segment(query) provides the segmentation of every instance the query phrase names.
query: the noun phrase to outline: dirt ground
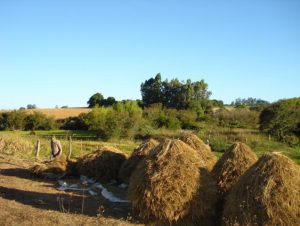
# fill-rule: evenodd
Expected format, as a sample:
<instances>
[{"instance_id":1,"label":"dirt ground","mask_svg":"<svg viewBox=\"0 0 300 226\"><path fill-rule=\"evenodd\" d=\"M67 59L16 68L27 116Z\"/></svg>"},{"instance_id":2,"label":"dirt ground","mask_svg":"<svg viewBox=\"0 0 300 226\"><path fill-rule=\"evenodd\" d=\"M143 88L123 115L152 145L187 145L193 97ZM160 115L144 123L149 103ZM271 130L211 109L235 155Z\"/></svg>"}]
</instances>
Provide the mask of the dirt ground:
<instances>
[{"instance_id":1,"label":"dirt ground","mask_svg":"<svg viewBox=\"0 0 300 226\"><path fill-rule=\"evenodd\" d=\"M11 160L6 157L0 156L0 226L29 225L35 226L52 225L98 225L121 226L140 225L137 219L131 216L131 207L129 203L112 203L108 201L100 195L92 196L83 192L66 192L57 190L58 184L56 180L40 179L34 177L28 169L33 164L22 160ZM118 192L119 198L126 198L126 192ZM75 182L79 178L68 178L67 181ZM116 193L116 188L111 187L110 190Z\"/></svg>"}]
</instances>

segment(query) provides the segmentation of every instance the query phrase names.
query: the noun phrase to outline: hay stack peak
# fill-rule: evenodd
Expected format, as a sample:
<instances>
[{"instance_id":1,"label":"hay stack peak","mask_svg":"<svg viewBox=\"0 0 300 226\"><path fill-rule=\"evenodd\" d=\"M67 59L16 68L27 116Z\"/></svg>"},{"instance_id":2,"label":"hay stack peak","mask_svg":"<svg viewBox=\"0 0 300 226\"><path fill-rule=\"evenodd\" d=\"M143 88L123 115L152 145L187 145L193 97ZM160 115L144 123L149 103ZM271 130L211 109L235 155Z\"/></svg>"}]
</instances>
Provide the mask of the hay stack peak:
<instances>
[{"instance_id":1,"label":"hay stack peak","mask_svg":"<svg viewBox=\"0 0 300 226\"><path fill-rule=\"evenodd\" d=\"M297 165L289 158L277 153L267 153L260 158L241 178L234 188L232 189L227 198L224 209L223 218L223 224L227 226L232 225L268 225L293 226L300 225L300 167Z\"/></svg>"},{"instance_id":2,"label":"hay stack peak","mask_svg":"<svg viewBox=\"0 0 300 226\"><path fill-rule=\"evenodd\" d=\"M212 170L213 166L214 166L217 160L216 156L215 156L211 150L211 148L207 145L196 135L192 133L190 133L185 135L180 139L184 142L197 151L200 155L208 169L208 170Z\"/></svg>"},{"instance_id":3,"label":"hay stack peak","mask_svg":"<svg viewBox=\"0 0 300 226\"><path fill-rule=\"evenodd\" d=\"M229 148L219 160L213 168L212 173L216 180L219 190L221 196L225 195L244 173L247 169L251 167L257 160L256 154L252 151L250 147L245 144L240 142L236 142Z\"/></svg>"},{"instance_id":4,"label":"hay stack peak","mask_svg":"<svg viewBox=\"0 0 300 226\"><path fill-rule=\"evenodd\" d=\"M155 148L159 143L156 140L152 139L148 139L148 140L139 145L132 153L130 157L123 163L119 171L119 179L124 182L128 184L132 173L135 169L139 163L141 161L149 154L151 150Z\"/></svg>"},{"instance_id":5,"label":"hay stack peak","mask_svg":"<svg viewBox=\"0 0 300 226\"><path fill-rule=\"evenodd\" d=\"M203 162L196 151L182 141L167 139L160 144L138 165L131 178L129 186L129 196L134 208L144 220L155 222L159 225L166 225L173 224L190 219L196 220L198 225L209 225L207 221L204 224L203 218L208 219L214 212L214 207L216 200L216 188L211 176L205 167Z\"/></svg>"}]
</instances>

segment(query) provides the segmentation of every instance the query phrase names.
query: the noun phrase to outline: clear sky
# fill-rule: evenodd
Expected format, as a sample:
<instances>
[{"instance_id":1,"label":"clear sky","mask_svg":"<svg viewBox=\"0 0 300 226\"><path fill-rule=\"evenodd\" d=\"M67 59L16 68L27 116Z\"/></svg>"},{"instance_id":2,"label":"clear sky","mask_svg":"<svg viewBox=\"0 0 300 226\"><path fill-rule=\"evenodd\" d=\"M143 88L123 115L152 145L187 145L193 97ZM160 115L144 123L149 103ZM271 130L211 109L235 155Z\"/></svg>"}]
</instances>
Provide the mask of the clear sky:
<instances>
[{"instance_id":1,"label":"clear sky","mask_svg":"<svg viewBox=\"0 0 300 226\"><path fill-rule=\"evenodd\" d=\"M140 83L160 72L164 79L176 78L183 80L190 78L194 81L204 79L208 84L213 98L229 103L239 97L251 97L274 101L279 99L300 96L300 0L185 0L29 0L0 0L0 109L11 109L35 103L38 107L71 106L85 106L89 96L100 91L105 97L113 96L119 99L140 99Z\"/></svg>"}]
</instances>

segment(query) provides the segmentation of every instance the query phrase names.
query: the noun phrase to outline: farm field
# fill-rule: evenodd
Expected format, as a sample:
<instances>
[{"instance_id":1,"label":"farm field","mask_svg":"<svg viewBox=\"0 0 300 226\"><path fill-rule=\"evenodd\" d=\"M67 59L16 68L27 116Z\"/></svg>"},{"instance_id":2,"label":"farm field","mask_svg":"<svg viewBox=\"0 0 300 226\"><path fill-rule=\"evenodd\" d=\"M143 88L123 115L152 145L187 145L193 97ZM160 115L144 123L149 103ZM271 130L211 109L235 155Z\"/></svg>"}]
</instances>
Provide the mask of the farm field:
<instances>
[{"instance_id":1,"label":"farm field","mask_svg":"<svg viewBox=\"0 0 300 226\"><path fill-rule=\"evenodd\" d=\"M56 120L59 119L64 119L70 117L74 117L78 116L83 113L87 113L91 111L91 109L87 108L48 108L42 109L42 108L40 109L25 109L25 112L28 113L32 114L34 112L40 112L44 114L49 117L53 116ZM10 112L7 110L0 110L0 113L5 112Z\"/></svg>"}]
</instances>

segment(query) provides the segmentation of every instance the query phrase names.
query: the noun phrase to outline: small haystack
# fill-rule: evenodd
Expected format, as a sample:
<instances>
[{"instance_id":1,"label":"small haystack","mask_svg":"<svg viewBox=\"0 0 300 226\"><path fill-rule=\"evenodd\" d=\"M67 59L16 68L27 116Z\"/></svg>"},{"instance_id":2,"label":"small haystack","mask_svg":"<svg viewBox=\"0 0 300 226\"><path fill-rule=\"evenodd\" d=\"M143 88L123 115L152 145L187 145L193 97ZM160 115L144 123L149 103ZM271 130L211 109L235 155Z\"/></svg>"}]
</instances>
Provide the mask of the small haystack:
<instances>
[{"instance_id":1,"label":"small haystack","mask_svg":"<svg viewBox=\"0 0 300 226\"><path fill-rule=\"evenodd\" d=\"M181 140L199 152L200 156L203 160L206 165L208 170L211 171L213 168L217 160L216 156L215 156L211 150L211 149L208 144L207 146L201 139L199 139L197 135L191 133L182 137Z\"/></svg>"},{"instance_id":2,"label":"small haystack","mask_svg":"<svg viewBox=\"0 0 300 226\"><path fill-rule=\"evenodd\" d=\"M128 183L132 173L135 169L141 160L143 160L150 152L153 149L159 144L156 140L152 139L150 139L140 145L133 151L131 155L122 165L119 172L119 177L120 181L127 183Z\"/></svg>"},{"instance_id":3,"label":"small haystack","mask_svg":"<svg viewBox=\"0 0 300 226\"><path fill-rule=\"evenodd\" d=\"M223 216L223 225L227 226L235 225L239 226L250 225L262 225L271 226L275 225L280 226L300 226L300 167L288 158L280 154L272 153L267 153L260 158L257 163L252 166L240 179L239 181L229 194L226 201Z\"/></svg>"},{"instance_id":4,"label":"small haystack","mask_svg":"<svg viewBox=\"0 0 300 226\"><path fill-rule=\"evenodd\" d=\"M115 148L111 147L101 147L100 149L84 156L78 160L78 170L80 174L100 180L102 182L109 182L114 180L117 181L118 179L118 173L120 168L123 163L127 158L127 155L121 151Z\"/></svg>"},{"instance_id":5,"label":"small haystack","mask_svg":"<svg viewBox=\"0 0 300 226\"><path fill-rule=\"evenodd\" d=\"M244 173L250 167L257 161L257 157L255 153L245 144L240 142L236 142L228 149L218 161L214 167L212 173L217 182L218 187L221 198L225 195Z\"/></svg>"},{"instance_id":6,"label":"small haystack","mask_svg":"<svg viewBox=\"0 0 300 226\"><path fill-rule=\"evenodd\" d=\"M34 175L41 178L56 179L63 177L67 172L67 167L68 163L65 156L63 155L62 155L59 157L54 159L54 160L41 163L36 163L30 170Z\"/></svg>"},{"instance_id":7,"label":"small haystack","mask_svg":"<svg viewBox=\"0 0 300 226\"><path fill-rule=\"evenodd\" d=\"M214 213L217 189L215 184L210 174L207 170L197 151L192 148L180 140L173 140L167 139L155 148L145 159L141 161L132 175L129 186L129 199L131 200L134 210L138 212L141 218L149 222L154 222L158 225L176 225L177 223L185 225L210 225L210 220Z\"/></svg>"}]
</instances>

